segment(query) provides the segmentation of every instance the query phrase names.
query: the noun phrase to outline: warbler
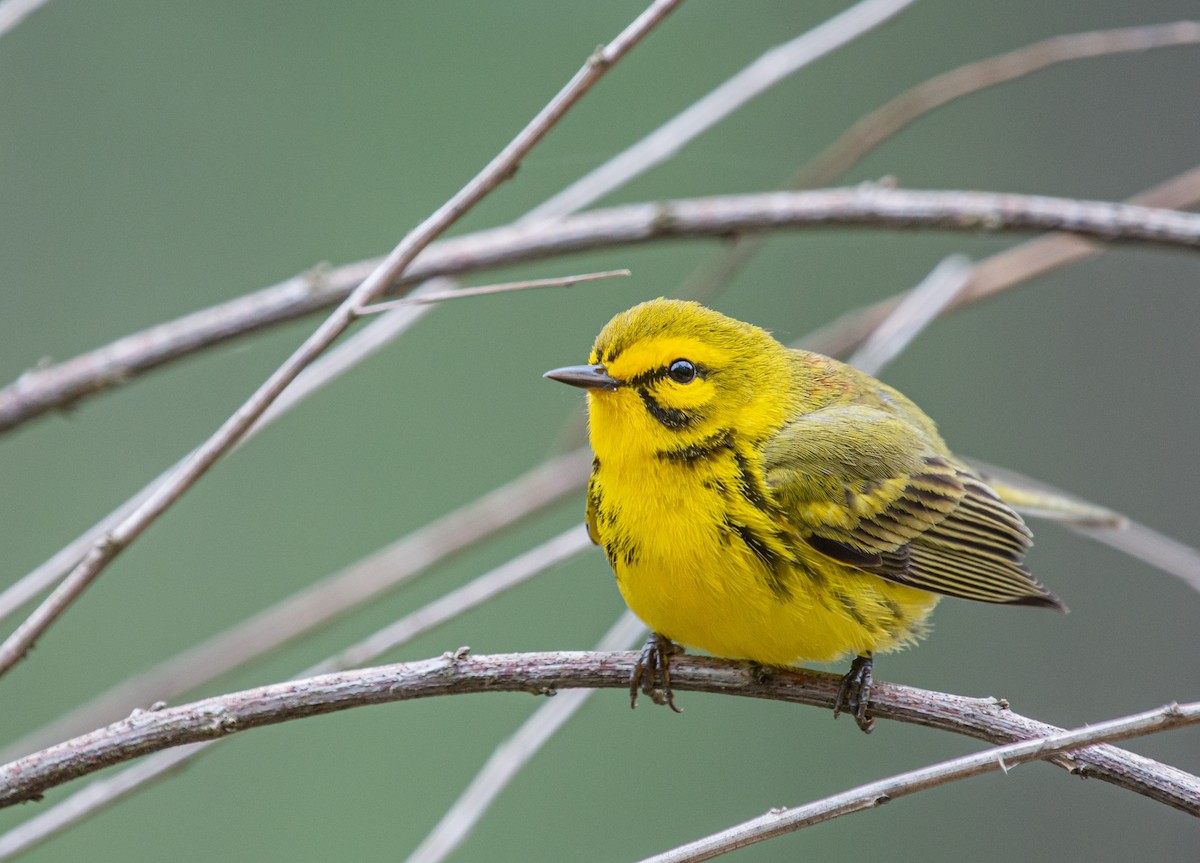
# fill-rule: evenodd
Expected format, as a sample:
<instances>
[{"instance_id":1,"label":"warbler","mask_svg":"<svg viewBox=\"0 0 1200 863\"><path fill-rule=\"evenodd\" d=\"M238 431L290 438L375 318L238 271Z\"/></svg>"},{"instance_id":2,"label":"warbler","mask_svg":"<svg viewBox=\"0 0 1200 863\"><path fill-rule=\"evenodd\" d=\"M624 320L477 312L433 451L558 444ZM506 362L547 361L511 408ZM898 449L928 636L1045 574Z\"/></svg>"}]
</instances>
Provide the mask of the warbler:
<instances>
[{"instance_id":1,"label":"warbler","mask_svg":"<svg viewBox=\"0 0 1200 863\"><path fill-rule=\"evenodd\" d=\"M585 516L591 539L604 548L624 601L652 632L631 679L631 703L636 704L638 688L675 709L669 674L670 656L686 646L771 667L854 658L839 690L834 712L850 711L865 732L874 724L868 712L873 656L913 644L927 633L927 619L942 595L985 602L1067 609L1021 562L1033 539L1024 522L971 468L953 456L930 418L897 390L850 366L818 354L784 347L765 330L691 302L658 298L618 314L600 331L587 364L553 369L544 377L586 389L593 460Z\"/></svg>"}]
</instances>

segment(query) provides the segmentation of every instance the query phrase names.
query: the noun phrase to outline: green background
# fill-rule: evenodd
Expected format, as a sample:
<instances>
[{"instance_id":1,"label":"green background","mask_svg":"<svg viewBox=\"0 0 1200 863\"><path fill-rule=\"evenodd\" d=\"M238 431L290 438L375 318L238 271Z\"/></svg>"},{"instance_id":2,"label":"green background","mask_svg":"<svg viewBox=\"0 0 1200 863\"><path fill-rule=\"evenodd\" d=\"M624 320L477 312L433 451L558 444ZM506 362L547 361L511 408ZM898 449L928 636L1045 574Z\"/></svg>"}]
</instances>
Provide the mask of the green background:
<instances>
[{"instance_id":1,"label":"green background","mask_svg":"<svg viewBox=\"0 0 1200 863\"><path fill-rule=\"evenodd\" d=\"M644 6L639 2L165 3L56 0L0 40L0 384L46 357L64 359L141 328L276 282L321 262L345 263L384 252L471 176L543 105L597 44L611 38ZM512 268L504 279L630 266L634 278L595 286L452 303L219 466L118 561L0 685L0 742L16 738L123 678L230 625L533 466L555 448L579 395L539 378L545 368L582 361L596 331L616 310L671 290L717 247L684 241ZM1197 258L1175 251L1120 249L935 324L884 375L931 414L956 450L1041 477L1197 545L1200 419L1196 396ZM682 717L645 707L632 714L622 692L601 692L516 780L453 860L632 860L756 815L979 748L976 741L887 722L868 738L821 710L686 693ZM521 695L486 695L378 707L286 724L235 738L185 771L38 848L28 860L401 859L427 833L485 758L539 702ZM1053 526L1037 524L1031 568L1073 608L1069 617L946 601L925 646L878 662L881 679L965 694L1006 696L1017 711L1067 727L1200 697L1200 597L1180 581ZM894 175L907 187L985 189L1119 199L1193 166L1200 141L1200 49L1179 48L1068 64L971 97L919 122L852 171L849 182ZM771 189L861 114L932 74L1054 34L1195 15L1193 0L992 3L925 0L897 20L771 91L612 201ZM315 317L221 347L0 438L0 586L15 581L209 434L316 324ZM735 860L1191 860L1200 832L1189 817L1113 787L1035 765L939 789L738 853ZM504 224L657 125L771 46L815 25L847 3L692 0L622 64L458 231ZM948 252L983 256L1017 239L856 229L779 235L714 305L791 340L851 308L913 285ZM623 607L601 554L594 551L386 658L424 658L467 643L477 652L590 648ZM290 648L207 687L201 695L277 681L580 519L583 496ZM1200 772L1200 736L1186 731L1135 741L1130 749ZM82 785L0 814L0 829L14 826Z\"/></svg>"}]
</instances>

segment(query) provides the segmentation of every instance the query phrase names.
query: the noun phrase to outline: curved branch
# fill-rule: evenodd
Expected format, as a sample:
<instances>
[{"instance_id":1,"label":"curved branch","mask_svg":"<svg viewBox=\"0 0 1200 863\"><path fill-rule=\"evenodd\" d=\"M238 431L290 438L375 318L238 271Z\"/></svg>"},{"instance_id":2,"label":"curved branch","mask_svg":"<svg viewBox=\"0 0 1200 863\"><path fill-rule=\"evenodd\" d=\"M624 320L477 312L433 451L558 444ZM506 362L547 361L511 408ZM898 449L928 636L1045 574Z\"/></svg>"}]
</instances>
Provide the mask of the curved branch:
<instances>
[{"instance_id":1,"label":"curved branch","mask_svg":"<svg viewBox=\"0 0 1200 863\"><path fill-rule=\"evenodd\" d=\"M248 729L361 706L453 694L524 691L536 695L550 695L562 688L627 688L636 653L564 652L470 656L465 648L437 658L336 673L245 690L159 711L136 711L124 720L17 760L0 768L0 807L39 797L47 789L116 764L169 747L221 738ZM1058 733L1063 730L1011 712L1005 702L990 698L972 698L877 682L872 689L872 712L877 716L960 733L998 744ZM672 661L672 685L678 690L732 694L832 708L840 681L837 675L801 669L763 669L754 664L683 655ZM1200 778L1105 744L1049 759L1079 776L1098 778L1200 817ZM1169 728L1200 722L1199 709L1167 719Z\"/></svg>"},{"instance_id":2,"label":"curved branch","mask_svg":"<svg viewBox=\"0 0 1200 863\"><path fill-rule=\"evenodd\" d=\"M991 232L1059 231L1094 240L1200 248L1200 215L1108 202L980 192L900 190L864 185L850 188L730 196L629 205L488 230L431 245L402 276L389 282L389 294L438 275L457 275L515 263L607 247L664 240L819 227L860 227ZM132 335L97 350L56 365L27 372L0 392L0 433L49 411L63 408L150 369L205 347L326 308L344 300L371 270L375 261L300 276L276 286Z\"/></svg>"}]
</instances>

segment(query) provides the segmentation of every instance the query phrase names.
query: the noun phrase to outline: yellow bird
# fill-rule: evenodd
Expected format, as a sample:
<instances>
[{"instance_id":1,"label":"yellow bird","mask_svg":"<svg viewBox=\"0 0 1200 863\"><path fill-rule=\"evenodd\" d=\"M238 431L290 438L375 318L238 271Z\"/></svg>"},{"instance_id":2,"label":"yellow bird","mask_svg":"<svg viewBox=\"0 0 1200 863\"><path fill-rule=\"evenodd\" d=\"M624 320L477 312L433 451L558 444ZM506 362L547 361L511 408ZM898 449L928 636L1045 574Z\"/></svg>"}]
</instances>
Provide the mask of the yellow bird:
<instances>
[{"instance_id":1,"label":"yellow bird","mask_svg":"<svg viewBox=\"0 0 1200 863\"><path fill-rule=\"evenodd\" d=\"M616 315L597 337L587 364L554 369L544 376L587 390L590 437L595 456L587 498L587 523L592 540L604 548L623 598L652 632L630 682L633 703L639 689L673 708L668 658L683 645L772 667L855 657L840 687L835 714L845 707L868 732L872 656L913 644L926 633L926 620L942 595L1002 604L1066 607L1021 565L1032 538L1024 522L976 473L953 456L927 415L896 390L845 364L818 354L786 348L761 328L729 318L696 303L659 298Z\"/></svg>"}]
</instances>

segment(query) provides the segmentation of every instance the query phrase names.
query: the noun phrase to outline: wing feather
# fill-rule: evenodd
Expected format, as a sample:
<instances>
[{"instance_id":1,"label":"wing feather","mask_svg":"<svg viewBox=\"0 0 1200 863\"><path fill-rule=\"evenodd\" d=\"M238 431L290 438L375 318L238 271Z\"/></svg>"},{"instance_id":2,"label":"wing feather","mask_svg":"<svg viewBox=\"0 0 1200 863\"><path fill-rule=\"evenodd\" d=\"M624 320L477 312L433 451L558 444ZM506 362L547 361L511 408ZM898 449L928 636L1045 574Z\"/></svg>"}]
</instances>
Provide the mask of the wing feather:
<instances>
[{"instance_id":1,"label":"wing feather","mask_svg":"<svg viewBox=\"0 0 1200 863\"><path fill-rule=\"evenodd\" d=\"M1024 522L973 471L937 449L917 428L881 410L854 406L825 410L818 413L844 413L842 417L823 416L813 423L802 417L785 427L764 449L768 483L785 519L810 547L831 558L895 582L933 592L985 602L1042 605L1065 610L1063 603L1030 574L1021 562L1033 539Z\"/></svg>"}]
</instances>

